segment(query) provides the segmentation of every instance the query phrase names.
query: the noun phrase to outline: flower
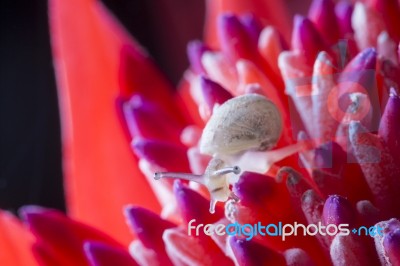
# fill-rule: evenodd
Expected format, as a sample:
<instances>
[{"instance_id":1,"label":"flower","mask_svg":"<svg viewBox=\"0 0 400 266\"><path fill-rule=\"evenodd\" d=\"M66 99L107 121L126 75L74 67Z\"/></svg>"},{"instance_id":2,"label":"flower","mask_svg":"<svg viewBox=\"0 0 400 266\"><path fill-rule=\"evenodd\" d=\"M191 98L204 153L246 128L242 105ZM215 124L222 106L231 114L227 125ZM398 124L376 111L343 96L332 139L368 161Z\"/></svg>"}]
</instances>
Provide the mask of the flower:
<instances>
[{"instance_id":1,"label":"flower","mask_svg":"<svg viewBox=\"0 0 400 266\"><path fill-rule=\"evenodd\" d=\"M142 52L98 2L82 1L74 3L52 0L53 44L59 84L64 129L63 133L70 213L67 217L55 211L34 207L23 208L21 212L29 231L7 214L0 214L0 222L17 234L5 244L14 251L17 237L22 239L23 265L84 265L241 265L400 265L400 202L397 194L400 187L400 142L399 53L397 47L400 37L400 8L397 1L334 2L330 0L314 0L307 17L295 16L289 45L281 1L273 1L210 1L206 44L199 41L189 44L188 51L191 66L186 72L177 95ZM197 234L192 236L186 230L193 219L199 224L273 224L336 225L348 224L353 234L318 234L314 237L299 234L285 239L256 235L250 241L238 236ZM128 250L123 246L132 239L125 231L119 207L132 203L125 210L125 218L135 237ZM381 228L382 232L372 237L355 235L360 226ZM66 21L71 11L84 21ZM223 143L227 139L236 147L227 150ZM34 240L33 248L34 260L27 250ZM175 181L162 177L181 177L185 181ZM258 117L260 112L266 112L267 121ZM276 15L267 8L276 4ZM233 111L242 114L231 121ZM131 147L137 161L132 156L128 143L132 140ZM239 168L245 171L237 178ZM6 262L16 260L10 255ZM96 100L91 103L86 100L92 97ZM222 134L216 143L216 134ZM279 140L272 136L279 133Z\"/></svg>"}]
</instances>

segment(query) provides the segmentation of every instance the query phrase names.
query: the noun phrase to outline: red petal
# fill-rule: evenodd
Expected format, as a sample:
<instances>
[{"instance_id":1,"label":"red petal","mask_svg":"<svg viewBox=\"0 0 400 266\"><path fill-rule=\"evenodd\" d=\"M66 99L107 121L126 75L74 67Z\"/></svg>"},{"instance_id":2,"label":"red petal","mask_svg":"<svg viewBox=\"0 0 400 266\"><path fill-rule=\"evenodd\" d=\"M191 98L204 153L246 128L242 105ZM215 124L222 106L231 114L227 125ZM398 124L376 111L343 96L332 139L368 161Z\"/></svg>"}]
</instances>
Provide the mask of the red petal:
<instances>
[{"instance_id":1,"label":"red petal","mask_svg":"<svg viewBox=\"0 0 400 266\"><path fill-rule=\"evenodd\" d=\"M106 231L119 240L126 244L131 240L121 212L123 206L129 203L145 206L158 212L159 206L149 186L137 168L137 163L132 154L116 112L114 102L119 93L119 77L120 57L123 46L135 47L135 45L126 33L97 1L69 0L71 1L50 0L50 12L52 44L59 91L62 120L65 177L67 199L69 212L73 217ZM143 74L154 78L150 71Z\"/></svg>"}]
</instances>

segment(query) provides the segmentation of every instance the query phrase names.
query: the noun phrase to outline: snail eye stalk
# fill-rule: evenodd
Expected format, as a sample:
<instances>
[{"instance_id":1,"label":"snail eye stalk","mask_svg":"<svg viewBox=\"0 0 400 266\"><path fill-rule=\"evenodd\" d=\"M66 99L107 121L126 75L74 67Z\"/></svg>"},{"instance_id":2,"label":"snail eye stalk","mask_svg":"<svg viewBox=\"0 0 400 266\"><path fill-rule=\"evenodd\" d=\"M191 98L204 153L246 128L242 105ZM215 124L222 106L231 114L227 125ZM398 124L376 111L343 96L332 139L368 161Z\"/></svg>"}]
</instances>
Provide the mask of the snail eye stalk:
<instances>
[{"instance_id":1,"label":"snail eye stalk","mask_svg":"<svg viewBox=\"0 0 400 266\"><path fill-rule=\"evenodd\" d=\"M154 178L155 180L159 180L162 178L176 178L185 180L192 181L202 184L204 184L203 180L205 176L201 175L197 175L188 173L167 172L158 172L154 173Z\"/></svg>"},{"instance_id":2,"label":"snail eye stalk","mask_svg":"<svg viewBox=\"0 0 400 266\"><path fill-rule=\"evenodd\" d=\"M231 173L236 174L240 174L241 171L239 167L237 166L233 166L235 167L229 167L221 169L214 171L212 175L225 175Z\"/></svg>"},{"instance_id":3,"label":"snail eye stalk","mask_svg":"<svg viewBox=\"0 0 400 266\"><path fill-rule=\"evenodd\" d=\"M168 172L158 172L154 173L154 180L159 180L162 178L171 178L175 179L176 178L184 180L193 181L204 185L205 184L204 180L206 177L206 175L197 175L188 173ZM228 167L216 170L212 172L210 176L221 176L232 173L237 175L240 174L241 170L238 166L233 166L235 167Z\"/></svg>"}]
</instances>

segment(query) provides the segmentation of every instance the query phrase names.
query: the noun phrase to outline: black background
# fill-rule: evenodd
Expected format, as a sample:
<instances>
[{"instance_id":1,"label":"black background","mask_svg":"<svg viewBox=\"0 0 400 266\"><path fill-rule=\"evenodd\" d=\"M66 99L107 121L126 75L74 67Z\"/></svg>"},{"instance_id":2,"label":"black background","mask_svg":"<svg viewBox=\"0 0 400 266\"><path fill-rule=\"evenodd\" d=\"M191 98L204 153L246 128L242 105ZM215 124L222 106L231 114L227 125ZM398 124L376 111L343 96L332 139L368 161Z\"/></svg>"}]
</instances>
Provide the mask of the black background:
<instances>
[{"instance_id":1,"label":"black background","mask_svg":"<svg viewBox=\"0 0 400 266\"><path fill-rule=\"evenodd\" d=\"M0 141L0 208L15 211L22 205L35 204L65 210L62 180L60 125L56 89L52 63L48 28L47 1L41 0L19 1L3 1L1 5L1 42L0 111L1 122ZM204 1L170 0L108 0L104 3L113 11L126 27L149 51L172 82L176 83L187 65L185 52L187 40L201 38L204 12Z\"/></svg>"}]
</instances>

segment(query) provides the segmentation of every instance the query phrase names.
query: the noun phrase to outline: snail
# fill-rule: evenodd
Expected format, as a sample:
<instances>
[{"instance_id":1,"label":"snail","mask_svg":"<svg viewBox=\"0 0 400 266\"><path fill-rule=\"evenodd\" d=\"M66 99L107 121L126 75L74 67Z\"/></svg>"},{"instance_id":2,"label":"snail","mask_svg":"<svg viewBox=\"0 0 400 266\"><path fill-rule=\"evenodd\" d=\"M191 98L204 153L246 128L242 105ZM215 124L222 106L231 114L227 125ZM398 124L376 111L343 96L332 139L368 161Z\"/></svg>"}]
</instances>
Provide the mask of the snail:
<instances>
[{"instance_id":1,"label":"snail","mask_svg":"<svg viewBox=\"0 0 400 266\"><path fill-rule=\"evenodd\" d=\"M239 175L243 171L250 171L262 173L267 172L274 163L298 151L300 146L296 144L279 149L270 151L277 144L282 132L282 118L275 104L263 96L256 94L247 94L230 99L214 110L214 111L203 131L199 146L201 153L213 156L208 165L203 175L197 175L180 173L160 172L154 174L154 178L157 180L161 178L178 178L193 181L205 185L210 193L210 213L214 212L217 201L225 202L230 198L235 200L239 200L229 188L230 183L228 180L229 174ZM233 167L229 167L226 165L237 165Z\"/></svg>"}]
</instances>

